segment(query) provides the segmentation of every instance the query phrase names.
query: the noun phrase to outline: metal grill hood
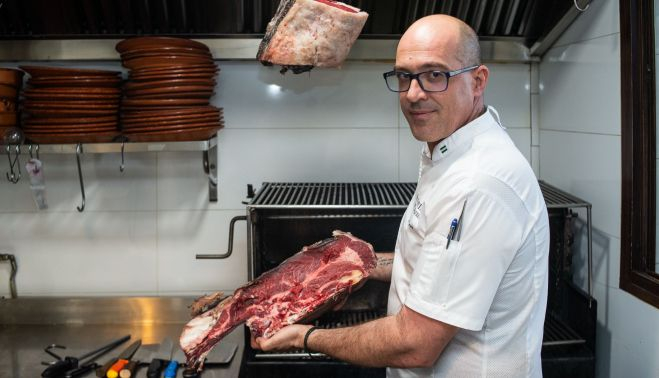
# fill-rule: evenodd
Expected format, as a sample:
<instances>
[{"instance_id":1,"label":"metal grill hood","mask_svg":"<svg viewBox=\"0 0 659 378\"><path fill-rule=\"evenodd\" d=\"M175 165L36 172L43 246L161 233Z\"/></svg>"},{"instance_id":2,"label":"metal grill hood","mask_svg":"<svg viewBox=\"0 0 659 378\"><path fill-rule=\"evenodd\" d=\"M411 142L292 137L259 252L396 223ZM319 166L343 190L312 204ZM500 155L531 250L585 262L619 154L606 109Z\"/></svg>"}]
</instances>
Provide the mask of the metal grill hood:
<instances>
[{"instance_id":1,"label":"metal grill hood","mask_svg":"<svg viewBox=\"0 0 659 378\"><path fill-rule=\"evenodd\" d=\"M234 39L239 38L260 39L280 0L151 0L133 1L77 0L44 1L40 0L3 0L0 9L0 40L69 39L119 39L140 35L162 35L179 36L198 39ZM349 0L345 2L365 10L370 15L359 40L382 39L397 40L410 24L421 17L432 14L448 14L460 18L473 27L484 42L494 41L518 44L530 51L530 55L540 56L579 14L572 0ZM578 0L582 7L589 0ZM367 53L364 59L374 58Z\"/></svg>"}]
</instances>

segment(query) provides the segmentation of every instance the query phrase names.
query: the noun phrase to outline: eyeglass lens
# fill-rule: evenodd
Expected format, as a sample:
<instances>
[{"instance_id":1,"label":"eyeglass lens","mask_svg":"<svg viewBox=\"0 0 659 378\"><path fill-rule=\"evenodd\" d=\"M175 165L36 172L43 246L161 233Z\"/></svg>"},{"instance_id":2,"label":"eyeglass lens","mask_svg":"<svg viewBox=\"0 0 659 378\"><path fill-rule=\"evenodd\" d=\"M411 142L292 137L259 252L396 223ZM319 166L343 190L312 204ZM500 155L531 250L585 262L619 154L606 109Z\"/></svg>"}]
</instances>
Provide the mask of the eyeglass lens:
<instances>
[{"instance_id":1,"label":"eyeglass lens","mask_svg":"<svg viewBox=\"0 0 659 378\"><path fill-rule=\"evenodd\" d=\"M423 72L413 76L416 76L423 90L430 91L444 91L447 87L448 80L446 76L443 72L435 71L431 71L427 72ZM410 74L401 73L397 73L387 77L387 84L390 89L394 91L406 91L410 89L412 78Z\"/></svg>"}]
</instances>

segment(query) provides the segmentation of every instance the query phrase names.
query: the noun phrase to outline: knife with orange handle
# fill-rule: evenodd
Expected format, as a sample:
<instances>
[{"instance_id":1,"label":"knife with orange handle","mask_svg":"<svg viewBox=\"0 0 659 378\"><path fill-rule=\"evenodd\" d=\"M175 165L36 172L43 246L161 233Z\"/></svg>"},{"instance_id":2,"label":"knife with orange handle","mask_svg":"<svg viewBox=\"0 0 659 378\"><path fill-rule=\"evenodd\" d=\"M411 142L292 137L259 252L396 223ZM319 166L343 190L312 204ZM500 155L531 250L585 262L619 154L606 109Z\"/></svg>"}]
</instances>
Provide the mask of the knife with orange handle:
<instances>
[{"instance_id":1,"label":"knife with orange handle","mask_svg":"<svg viewBox=\"0 0 659 378\"><path fill-rule=\"evenodd\" d=\"M107 370L106 377L109 378L116 378L119 376L119 372L129 363L133 355L139 348L141 344L141 340L137 340L126 348L118 357L117 361Z\"/></svg>"}]
</instances>

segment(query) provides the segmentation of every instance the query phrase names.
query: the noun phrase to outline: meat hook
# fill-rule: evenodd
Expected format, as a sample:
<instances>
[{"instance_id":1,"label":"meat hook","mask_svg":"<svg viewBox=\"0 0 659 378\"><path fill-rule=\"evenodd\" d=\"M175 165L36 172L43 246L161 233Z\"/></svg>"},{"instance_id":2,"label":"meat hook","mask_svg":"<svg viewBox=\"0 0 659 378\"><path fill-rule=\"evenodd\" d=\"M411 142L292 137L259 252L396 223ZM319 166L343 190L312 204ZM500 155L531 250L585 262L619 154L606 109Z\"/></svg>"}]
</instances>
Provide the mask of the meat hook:
<instances>
[{"instance_id":1,"label":"meat hook","mask_svg":"<svg viewBox=\"0 0 659 378\"><path fill-rule=\"evenodd\" d=\"M126 140L122 141L121 150L121 163L119 168L120 170L120 172L124 172L125 167L124 162L124 153L125 145L125 141Z\"/></svg>"},{"instance_id":2,"label":"meat hook","mask_svg":"<svg viewBox=\"0 0 659 378\"><path fill-rule=\"evenodd\" d=\"M10 168L10 172L6 172L7 180L14 184L15 184L19 181L21 177L21 173L19 157L20 153L20 147L17 143L15 146L15 152L16 154L14 159L12 161L11 152L11 146L6 144L6 152L8 157ZM16 173L14 167L18 168Z\"/></svg>"},{"instance_id":3,"label":"meat hook","mask_svg":"<svg viewBox=\"0 0 659 378\"><path fill-rule=\"evenodd\" d=\"M83 152L82 144L78 143L76 147L76 154L77 166L79 178L80 186L82 197L82 202L81 206L77 207L76 207L79 212L83 212L85 207L85 200L86 202L84 187L83 178L81 169L80 156Z\"/></svg>"}]
</instances>

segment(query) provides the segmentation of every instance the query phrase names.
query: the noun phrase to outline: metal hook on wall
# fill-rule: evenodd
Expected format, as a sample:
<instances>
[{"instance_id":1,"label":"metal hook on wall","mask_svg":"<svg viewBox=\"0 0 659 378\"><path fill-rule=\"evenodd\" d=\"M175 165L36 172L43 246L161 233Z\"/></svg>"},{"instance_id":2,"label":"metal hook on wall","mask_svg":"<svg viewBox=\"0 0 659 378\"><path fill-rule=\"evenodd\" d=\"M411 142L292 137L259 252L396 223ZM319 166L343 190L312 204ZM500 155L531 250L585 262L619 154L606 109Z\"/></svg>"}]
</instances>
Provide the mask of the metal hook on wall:
<instances>
[{"instance_id":1,"label":"metal hook on wall","mask_svg":"<svg viewBox=\"0 0 659 378\"><path fill-rule=\"evenodd\" d=\"M85 203L86 201L84 187L83 178L81 169L80 156L83 152L82 144L78 143L76 147L76 154L77 166L79 178L80 186L82 197L82 202L81 206L77 207L76 207L79 212L83 212L85 207Z\"/></svg>"},{"instance_id":2,"label":"metal hook on wall","mask_svg":"<svg viewBox=\"0 0 659 378\"><path fill-rule=\"evenodd\" d=\"M11 270L10 275L10 279L9 279L11 298L17 298L16 281L17 265L15 257L13 254L0 254L0 262L7 261L10 263Z\"/></svg>"},{"instance_id":3,"label":"metal hook on wall","mask_svg":"<svg viewBox=\"0 0 659 378\"><path fill-rule=\"evenodd\" d=\"M126 140L122 141L121 150L121 159L120 172L124 172L125 167L124 160L124 159L125 141Z\"/></svg>"},{"instance_id":4,"label":"metal hook on wall","mask_svg":"<svg viewBox=\"0 0 659 378\"><path fill-rule=\"evenodd\" d=\"M589 8L590 4L591 3L587 3L585 7L583 8L581 8L578 4L578 0L574 0L574 4L576 9L581 12L584 12Z\"/></svg>"},{"instance_id":5,"label":"metal hook on wall","mask_svg":"<svg viewBox=\"0 0 659 378\"><path fill-rule=\"evenodd\" d=\"M33 150L34 150L36 157L37 161L39 158L39 145L34 145L30 144L28 147L30 158L32 159L34 158L33 154Z\"/></svg>"},{"instance_id":6,"label":"metal hook on wall","mask_svg":"<svg viewBox=\"0 0 659 378\"><path fill-rule=\"evenodd\" d=\"M6 152L9 160L10 172L6 172L6 176L8 181L15 184L19 181L21 177L21 173L19 157L20 153L20 146L15 144L15 156L12 160L11 153L11 146L7 144L6 148ZM16 168L17 171L15 171L15 166Z\"/></svg>"}]
</instances>

